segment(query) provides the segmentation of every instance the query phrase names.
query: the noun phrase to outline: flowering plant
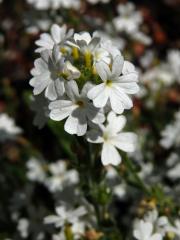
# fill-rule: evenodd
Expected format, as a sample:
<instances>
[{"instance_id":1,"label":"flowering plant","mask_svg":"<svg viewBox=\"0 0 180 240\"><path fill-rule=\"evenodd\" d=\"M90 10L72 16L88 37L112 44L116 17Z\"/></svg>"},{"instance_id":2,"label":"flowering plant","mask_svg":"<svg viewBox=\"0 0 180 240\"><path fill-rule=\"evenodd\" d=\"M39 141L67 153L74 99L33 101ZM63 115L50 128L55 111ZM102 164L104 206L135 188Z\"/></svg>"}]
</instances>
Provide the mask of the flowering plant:
<instances>
[{"instance_id":1,"label":"flowering plant","mask_svg":"<svg viewBox=\"0 0 180 240\"><path fill-rule=\"evenodd\" d=\"M97 0L29 0L24 1L18 0L13 2L10 10L8 1L0 1L0 10L6 8L8 13L0 28L0 54L5 64L0 60L1 71L5 69L6 77L2 76L0 83L0 159L1 163L0 180L2 194L0 201L0 240L20 240L24 239L43 240L178 240L180 236L180 208L179 204L180 184L179 179L180 113L179 109L180 55L178 39L169 37L176 35L169 24L169 15L166 19L167 31L159 21L165 12L162 8L153 11L162 4L169 6L167 13L175 16L174 1L163 0L152 3L135 3L127 1Z\"/></svg>"}]
</instances>

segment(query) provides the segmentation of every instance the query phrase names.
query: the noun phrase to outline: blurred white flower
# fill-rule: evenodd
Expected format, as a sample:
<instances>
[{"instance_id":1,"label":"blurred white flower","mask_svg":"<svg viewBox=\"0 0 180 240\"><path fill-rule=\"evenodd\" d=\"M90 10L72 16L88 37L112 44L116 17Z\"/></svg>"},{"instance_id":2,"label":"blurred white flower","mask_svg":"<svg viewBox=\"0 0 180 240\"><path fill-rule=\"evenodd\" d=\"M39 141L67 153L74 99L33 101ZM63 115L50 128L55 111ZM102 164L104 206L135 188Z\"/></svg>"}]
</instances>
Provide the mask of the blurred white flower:
<instances>
[{"instance_id":1,"label":"blurred white flower","mask_svg":"<svg viewBox=\"0 0 180 240\"><path fill-rule=\"evenodd\" d=\"M118 55L120 55L119 46L112 41L108 39L106 41L106 38L103 42L102 40L100 44L103 49L105 49L105 51L108 51L111 57L111 58L116 59L114 58ZM102 61L104 61L103 58Z\"/></svg>"},{"instance_id":2,"label":"blurred white flower","mask_svg":"<svg viewBox=\"0 0 180 240\"><path fill-rule=\"evenodd\" d=\"M169 229L171 230L171 231L175 233L179 238L180 236L180 219L176 219L175 222L174 226L175 224L175 226Z\"/></svg>"},{"instance_id":3,"label":"blurred white flower","mask_svg":"<svg viewBox=\"0 0 180 240\"><path fill-rule=\"evenodd\" d=\"M133 39L139 42L144 44L145 45L150 45L152 43L152 39L144 33L140 31L138 31L133 34Z\"/></svg>"},{"instance_id":4,"label":"blurred white flower","mask_svg":"<svg viewBox=\"0 0 180 240\"><path fill-rule=\"evenodd\" d=\"M73 239L74 239L77 240L75 239L79 240L79 238L83 236L85 232L85 222L77 221L79 222L75 222L71 227L71 230L73 234ZM61 232L59 234L53 235L53 236L52 240L66 240L66 237L64 232L64 228L62 228Z\"/></svg>"},{"instance_id":5,"label":"blurred white flower","mask_svg":"<svg viewBox=\"0 0 180 240\"><path fill-rule=\"evenodd\" d=\"M144 55L140 58L140 63L143 68L146 68L150 67L154 59L155 55L155 54L153 50L150 50L146 51Z\"/></svg>"},{"instance_id":6,"label":"blurred white flower","mask_svg":"<svg viewBox=\"0 0 180 240\"><path fill-rule=\"evenodd\" d=\"M125 33L134 40L135 40L144 44L144 45L148 45L152 42L151 38L144 33L142 32L140 28L143 22L143 17L140 11L136 11L135 9L135 5L131 2L128 2L124 4L120 4L117 6L117 10L119 15L113 19L113 23L117 32L121 33L123 32Z\"/></svg>"},{"instance_id":7,"label":"blurred white flower","mask_svg":"<svg viewBox=\"0 0 180 240\"><path fill-rule=\"evenodd\" d=\"M167 57L168 64L169 64L172 70L172 74L173 74L177 82L180 83L180 50L174 49L170 50L169 51Z\"/></svg>"},{"instance_id":8,"label":"blurred white flower","mask_svg":"<svg viewBox=\"0 0 180 240\"><path fill-rule=\"evenodd\" d=\"M179 178L180 178L180 168L179 155L176 153L171 153L171 154L167 160L167 166L171 168L167 170L167 175L170 179L175 180Z\"/></svg>"},{"instance_id":9,"label":"blurred white flower","mask_svg":"<svg viewBox=\"0 0 180 240\"><path fill-rule=\"evenodd\" d=\"M148 87L153 91L159 91L162 87L163 86L169 86L173 84L174 82L174 78L172 73L169 68L170 67L165 64L160 64L162 65L156 66L154 67L145 72L142 76L142 82L148 84Z\"/></svg>"},{"instance_id":10,"label":"blurred white flower","mask_svg":"<svg viewBox=\"0 0 180 240\"><path fill-rule=\"evenodd\" d=\"M34 158L30 158L27 163L26 165L27 169L27 173L26 174L28 179L32 181L35 181L43 183L45 181L46 177L46 176L42 163L38 160Z\"/></svg>"},{"instance_id":11,"label":"blurred white flower","mask_svg":"<svg viewBox=\"0 0 180 240\"><path fill-rule=\"evenodd\" d=\"M102 149L101 156L101 160L104 166L110 164L114 165L118 165L121 161L121 157L119 153L116 148L117 148L126 152L133 152L135 149L135 145L137 141L137 137L134 133L126 132L121 132L121 131L125 125L127 119L123 116L116 116L114 112L110 112L107 118L108 122L107 126L101 125L99 125L100 129L99 131L94 129L90 131L87 135L87 140L90 142L95 143L99 143L103 144Z\"/></svg>"},{"instance_id":12,"label":"blurred white flower","mask_svg":"<svg viewBox=\"0 0 180 240\"><path fill-rule=\"evenodd\" d=\"M74 237L74 239L80 239L78 238L82 236L83 234L84 236L85 231L85 227L86 223L81 221L79 221L75 222L72 226L72 230Z\"/></svg>"},{"instance_id":13,"label":"blurred white flower","mask_svg":"<svg viewBox=\"0 0 180 240\"><path fill-rule=\"evenodd\" d=\"M174 122L166 126L164 130L161 132L162 138L160 141L160 143L164 148L168 149L173 146L178 147L180 146L180 111L179 111L175 113L175 118Z\"/></svg>"},{"instance_id":14,"label":"blurred white flower","mask_svg":"<svg viewBox=\"0 0 180 240\"><path fill-rule=\"evenodd\" d=\"M55 1L59 1L60 7L62 7L66 9L72 9L70 8L77 10L79 9L81 5L81 1L79 0L57 0Z\"/></svg>"},{"instance_id":15,"label":"blurred white flower","mask_svg":"<svg viewBox=\"0 0 180 240\"><path fill-rule=\"evenodd\" d=\"M22 238L27 238L29 234L28 230L29 226L29 220L25 218L20 218L22 219L19 219L17 228Z\"/></svg>"},{"instance_id":16,"label":"blurred white flower","mask_svg":"<svg viewBox=\"0 0 180 240\"><path fill-rule=\"evenodd\" d=\"M73 225L77 223L81 217L85 215L87 213L86 209L82 206L75 209L69 209L65 206L60 206L55 208L56 212L57 215L52 215L45 217L44 222L47 224L54 224L56 228L59 228L64 226L65 224L70 223Z\"/></svg>"},{"instance_id":17,"label":"blurred white flower","mask_svg":"<svg viewBox=\"0 0 180 240\"><path fill-rule=\"evenodd\" d=\"M153 224L150 222L146 222L142 220L140 220L136 225L134 231L133 230L133 235L136 239L141 240L161 240L163 239L162 235L158 233L154 233L153 228Z\"/></svg>"},{"instance_id":18,"label":"blurred white flower","mask_svg":"<svg viewBox=\"0 0 180 240\"><path fill-rule=\"evenodd\" d=\"M105 49L110 53L112 54L110 55L114 55L112 53L112 46L114 49L115 47L117 52L117 49L119 50L123 50L125 46L125 42L123 38L117 37L112 37L111 34L108 34L108 30L106 31L98 31L100 30L93 32L93 36L98 37L101 39L100 46ZM109 27L108 25L104 26L108 29ZM108 50L105 46L104 48L105 44L108 48ZM115 54L116 55L119 53Z\"/></svg>"},{"instance_id":19,"label":"blurred white flower","mask_svg":"<svg viewBox=\"0 0 180 240\"><path fill-rule=\"evenodd\" d=\"M164 237L168 231L170 224L168 218L165 216L160 216L158 215L158 211L155 209L149 212L144 216L144 220L147 222L149 222L153 224L156 232L159 233Z\"/></svg>"},{"instance_id":20,"label":"blurred white flower","mask_svg":"<svg viewBox=\"0 0 180 240\"><path fill-rule=\"evenodd\" d=\"M126 193L126 185L125 183L121 181L120 176L115 168L111 166L107 166L106 171L107 171L106 174L107 183L109 187L112 191L112 193L116 196L121 199L124 197L125 197Z\"/></svg>"},{"instance_id":21,"label":"blurred white flower","mask_svg":"<svg viewBox=\"0 0 180 240\"><path fill-rule=\"evenodd\" d=\"M5 113L1 113L0 116L0 141L4 141L10 139L11 139L17 135L21 133L22 133L22 129L16 126L15 123L14 119L13 119L10 117Z\"/></svg>"},{"instance_id":22,"label":"blurred white flower","mask_svg":"<svg viewBox=\"0 0 180 240\"><path fill-rule=\"evenodd\" d=\"M35 112L35 116L33 122L33 124L39 128L40 129L42 129L48 120L49 118L49 108L48 110L49 101L45 98L43 94L39 94L41 95L31 97L31 101L30 106L31 110Z\"/></svg>"},{"instance_id":23,"label":"blurred white flower","mask_svg":"<svg viewBox=\"0 0 180 240\"><path fill-rule=\"evenodd\" d=\"M58 10L60 7L69 9L71 8L75 9L79 9L80 5L80 1L78 0L27 0L28 3L33 5L37 10L45 10L49 9Z\"/></svg>"},{"instance_id":24,"label":"blurred white flower","mask_svg":"<svg viewBox=\"0 0 180 240\"><path fill-rule=\"evenodd\" d=\"M87 92L91 86L91 84L87 83L84 86L81 92L81 94L79 94L79 90L76 82L74 81L70 81L65 85L66 91L66 93L69 98L68 100L58 100L53 102L49 104L50 112L50 118L56 121L60 121L68 117L68 119L67 119L64 127L66 132L70 133L71 134L76 134L79 136L81 136L85 134L87 130L87 125L88 121L90 121L94 123L102 123L105 119L104 120L104 115L101 113L99 109L94 107L87 97Z\"/></svg>"},{"instance_id":25,"label":"blurred white flower","mask_svg":"<svg viewBox=\"0 0 180 240\"><path fill-rule=\"evenodd\" d=\"M135 6L133 3L129 2L125 4L119 4L117 8L117 10L119 14L119 16L114 19L113 22L115 27L117 31L122 32L124 31L130 34L131 34L137 31L139 27L143 20L142 17L141 13L137 11L135 11Z\"/></svg>"},{"instance_id":26,"label":"blurred white flower","mask_svg":"<svg viewBox=\"0 0 180 240\"><path fill-rule=\"evenodd\" d=\"M46 185L51 192L62 191L65 187L70 185L77 184L79 180L78 172L76 170L72 169L68 170L67 167L67 163L64 161L61 160L55 163L49 164L49 170L51 174L51 176L46 179Z\"/></svg>"},{"instance_id":27,"label":"blurred white flower","mask_svg":"<svg viewBox=\"0 0 180 240\"><path fill-rule=\"evenodd\" d=\"M112 0L87 0L88 2L92 4L103 3L108 3Z\"/></svg>"},{"instance_id":28,"label":"blurred white flower","mask_svg":"<svg viewBox=\"0 0 180 240\"><path fill-rule=\"evenodd\" d=\"M58 234L53 234L52 239L53 240L66 240L66 237L64 231L62 231Z\"/></svg>"}]
</instances>

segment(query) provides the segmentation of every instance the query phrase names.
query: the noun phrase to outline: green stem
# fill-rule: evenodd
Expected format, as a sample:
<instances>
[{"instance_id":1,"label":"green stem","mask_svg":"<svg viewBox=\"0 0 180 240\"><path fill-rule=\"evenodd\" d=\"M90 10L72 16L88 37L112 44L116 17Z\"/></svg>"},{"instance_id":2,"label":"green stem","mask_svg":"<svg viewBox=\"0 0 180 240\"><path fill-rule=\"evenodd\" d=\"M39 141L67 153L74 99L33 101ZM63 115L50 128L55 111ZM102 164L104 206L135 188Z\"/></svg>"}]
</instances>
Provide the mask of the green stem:
<instances>
[{"instance_id":1,"label":"green stem","mask_svg":"<svg viewBox=\"0 0 180 240\"><path fill-rule=\"evenodd\" d=\"M124 161L128 169L133 177L133 178L136 183L146 194L150 195L150 191L147 186L146 186L142 180L138 175L134 166L134 165L131 160L130 161L128 157L126 157L125 161Z\"/></svg>"}]
</instances>

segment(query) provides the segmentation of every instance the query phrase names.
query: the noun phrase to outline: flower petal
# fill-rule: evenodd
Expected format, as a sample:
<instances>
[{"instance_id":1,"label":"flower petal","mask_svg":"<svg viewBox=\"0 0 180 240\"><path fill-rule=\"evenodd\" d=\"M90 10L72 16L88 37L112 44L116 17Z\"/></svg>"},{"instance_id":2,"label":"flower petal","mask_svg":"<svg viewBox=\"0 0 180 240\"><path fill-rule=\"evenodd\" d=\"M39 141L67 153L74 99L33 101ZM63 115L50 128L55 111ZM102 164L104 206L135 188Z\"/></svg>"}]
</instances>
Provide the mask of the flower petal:
<instances>
[{"instance_id":1,"label":"flower petal","mask_svg":"<svg viewBox=\"0 0 180 240\"><path fill-rule=\"evenodd\" d=\"M74 101L78 98L80 97L79 92L78 86L76 82L73 80L70 81L65 84L66 93L69 98L73 101Z\"/></svg>"},{"instance_id":2,"label":"flower petal","mask_svg":"<svg viewBox=\"0 0 180 240\"><path fill-rule=\"evenodd\" d=\"M53 39L56 44L58 44L59 43L61 39L61 35L60 28L57 24L53 24L51 28L51 34Z\"/></svg>"},{"instance_id":3,"label":"flower petal","mask_svg":"<svg viewBox=\"0 0 180 240\"><path fill-rule=\"evenodd\" d=\"M131 152L135 151L136 144L137 140L137 138L136 134L128 132L124 133L119 133L118 136L117 136L113 139L113 143L117 148L126 152Z\"/></svg>"},{"instance_id":4,"label":"flower petal","mask_svg":"<svg viewBox=\"0 0 180 240\"><path fill-rule=\"evenodd\" d=\"M102 80L104 81L108 80L108 76L111 75L111 74L108 64L104 63L106 62L101 61L99 62L97 62L96 65L96 70Z\"/></svg>"},{"instance_id":5,"label":"flower petal","mask_svg":"<svg viewBox=\"0 0 180 240\"><path fill-rule=\"evenodd\" d=\"M80 116L79 119L75 117L72 115L70 115L66 121L64 128L66 132L68 132L70 134L78 134L76 135L81 136L85 134L87 130L87 122L84 116Z\"/></svg>"},{"instance_id":6,"label":"flower petal","mask_svg":"<svg viewBox=\"0 0 180 240\"><path fill-rule=\"evenodd\" d=\"M49 85L47 87L45 91L45 95L48 99L53 101L54 100L57 98L57 94L55 86L54 81L51 81Z\"/></svg>"},{"instance_id":7,"label":"flower petal","mask_svg":"<svg viewBox=\"0 0 180 240\"><path fill-rule=\"evenodd\" d=\"M112 135L114 135L121 131L124 127L126 123L126 119L125 116L121 115L122 116L115 116L117 115L113 112L110 112L107 117L107 119L109 124L106 129L107 129L109 125L109 129L112 133Z\"/></svg>"},{"instance_id":8,"label":"flower petal","mask_svg":"<svg viewBox=\"0 0 180 240\"><path fill-rule=\"evenodd\" d=\"M106 165L111 164L115 166L117 166L121 161L121 157L116 149L113 145L106 143L104 143L103 146L101 154L101 160L103 165Z\"/></svg>"},{"instance_id":9,"label":"flower petal","mask_svg":"<svg viewBox=\"0 0 180 240\"><path fill-rule=\"evenodd\" d=\"M114 58L112 66L112 74L116 76L120 76L120 75L122 72L124 61L124 59L122 55L118 55Z\"/></svg>"}]
</instances>

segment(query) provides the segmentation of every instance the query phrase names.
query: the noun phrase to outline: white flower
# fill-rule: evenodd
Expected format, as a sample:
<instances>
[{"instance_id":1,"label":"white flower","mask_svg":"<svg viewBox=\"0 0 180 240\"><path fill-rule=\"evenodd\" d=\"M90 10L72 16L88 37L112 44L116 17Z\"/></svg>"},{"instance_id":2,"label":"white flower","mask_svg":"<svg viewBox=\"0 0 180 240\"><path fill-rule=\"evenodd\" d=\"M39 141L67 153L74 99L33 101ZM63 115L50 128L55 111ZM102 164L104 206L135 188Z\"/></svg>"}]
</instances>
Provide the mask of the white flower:
<instances>
[{"instance_id":1,"label":"white flower","mask_svg":"<svg viewBox=\"0 0 180 240\"><path fill-rule=\"evenodd\" d=\"M93 64L95 64L99 62L100 61L102 61L108 64L110 64L111 58L110 60L110 55L108 51L101 47L97 47L92 53L93 57Z\"/></svg>"},{"instance_id":2,"label":"white flower","mask_svg":"<svg viewBox=\"0 0 180 240\"><path fill-rule=\"evenodd\" d=\"M5 113L1 113L0 116L0 140L3 141L7 139L10 139L19 134L22 133L22 129L16 126L14 121L15 120L11 118Z\"/></svg>"},{"instance_id":3,"label":"white flower","mask_svg":"<svg viewBox=\"0 0 180 240\"><path fill-rule=\"evenodd\" d=\"M72 231L75 239L79 239L79 237L83 235L85 232L85 222L79 221L77 222L75 222L72 227Z\"/></svg>"},{"instance_id":4,"label":"white flower","mask_svg":"<svg viewBox=\"0 0 180 240\"><path fill-rule=\"evenodd\" d=\"M94 107L87 97L87 92L91 86L89 83L86 83L83 88L80 95L79 92L78 87L76 82L74 81L70 81L65 85L66 89L66 93L69 99L70 100L59 100L52 102L49 106L50 110L51 110L50 114L50 118L56 121L60 121L68 117L65 124L65 131L66 131L71 134L76 134L79 136L81 136L85 134L87 130L87 127L88 121L95 123L102 123L104 120L104 116L98 109Z\"/></svg>"},{"instance_id":5,"label":"white flower","mask_svg":"<svg viewBox=\"0 0 180 240\"><path fill-rule=\"evenodd\" d=\"M99 108L104 107L107 103L109 99L110 101L111 107L113 111L119 114L123 112L124 109L130 109L133 105L132 101L127 94L134 94L138 92L138 88L137 81L138 75L133 65L129 61L124 61L122 55L118 55L113 59L112 66L112 71L106 63L100 62L96 64L96 69L103 82L103 83L99 84L95 86L88 92L88 96L93 102L94 106Z\"/></svg>"},{"instance_id":6,"label":"white flower","mask_svg":"<svg viewBox=\"0 0 180 240\"><path fill-rule=\"evenodd\" d=\"M85 222L77 221L79 222L75 222L71 227L71 230L73 234L73 239L74 239L77 240L75 239L79 240L80 237L84 235L85 231ZM59 234L53 235L53 236L52 240L66 240L66 237L64 232L64 228L62 228L61 232Z\"/></svg>"},{"instance_id":7,"label":"white flower","mask_svg":"<svg viewBox=\"0 0 180 240\"><path fill-rule=\"evenodd\" d=\"M47 186L51 192L61 191L63 190L65 186L74 185L72 184L77 184L79 180L78 173L76 170L69 170L67 169L67 165L65 161L61 161L61 160L56 163L53 163L49 165L49 170L52 175L51 177L47 178L46 183Z\"/></svg>"},{"instance_id":8,"label":"white flower","mask_svg":"<svg viewBox=\"0 0 180 240\"><path fill-rule=\"evenodd\" d=\"M112 37L110 33L108 35L108 32L111 31L111 26L107 25L106 26L104 26L108 29L105 31L99 31L99 30L94 32L93 35L95 37L99 37L101 40L100 44L102 48L104 47L104 49L105 49L113 55L112 53L113 49L112 48L116 49L116 52L118 52L114 55L118 55L119 51L118 53L119 48L121 50L123 50L125 46L125 42L123 38L117 37ZM103 46L107 46L105 47ZM109 29L110 27L110 30Z\"/></svg>"},{"instance_id":9,"label":"white flower","mask_svg":"<svg viewBox=\"0 0 180 240\"><path fill-rule=\"evenodd\" d=\"M80 5L80 1L78 0L28 0L26 1L30 4L33 4L34 7L39 10L45 10L49 9L58 10L60 7L69 9L71 8L75 9L79 9Z\"/></svg>"},{"instance_id":10,"label":"white flower","mask_svg":"<svg viewBox=\"0 0 180 240\"><path fill-rule=\"evenodd\" d=\"M38 95L39 94L45 90L45 95L48 99L53 101L53 100L57 99L58 96L62 96L63 95L65 90L64 87L64 83L65 79L68 80L79 78L80 74L80 73L69 61L65 62L65 59L62 57L57 45L55 45L52 52L52 54L50 50L46 50L42 52L41 53L41 58L38 58L35 62L35 66L31 71L31 75L32 73L33 77L30 81L30 85L34 87L33 91L34 95Z\"/></svg>"},{"instance_id":11,"label":"white flower","mask_svg":"<svg viewBox=\"0 0 180 240\"><path fill-rule=\"evenodd\" d=\"M79 207L74 210L70 209L66 209L68 208L64 206L60 206L55 208L56 212L57 215L53 215L45 217L44 222L47 224L54 224L56 228L62 227L67 223L71 223L72 225L78 222L80 217L84 216L87 212L85 208L83 206Z\"/></svg>"},{"instance_id":12,"label":"white flower","mask_svg":"<svg viewBox=\"0 0 180 240\"><path fill-rule=\"evenodd\" d=\"M50 6L50 0L45 0L47 1L41 0L28 0L27 1L29 4L33 4L35 8L37 8L39 10L45 10L49 8Z\"/></svg>"},{"instance_id":13,"label":"white flower","mask_svg":"<svg viewBox=\"0 0 180 240\"><path fill-rule=\"evenodd\" d=\"M120 55L120 53L119 49L116 45L115 43L110 40L103 40L105 41L101 41L101 47L110 53L110 55L114 58L118 55Z\"/></svg>"},{"instance_id":14,"label":"white flower","mask_svg":"<svg viewBox=\"0 0 180 240\"><path fill-rule=\"evenodd\" d=\"M158 211L155 209L149 212L145 215L144 220L147 222L149 222L153 224L156 232L161 234L164 237L166 233L167 232L170 225L169 222L168 218L165 216L160 216L159 218L158 213Z\"/></svg>"},{"instance_id":15,"label":"white flower","mask_svg":"<svg viewBox=\"0 0 180 240\"><path fill-rule=\"evenodd\" d=\"M81 52L85 54L86 53L92 53L95 48L96 50L96 48L100 42L100 38L98 37L91 37L91 35L87 32L83 32L79 33L75 33L72 41L68 41L68 43L70 46L77 47Z\"/></svg>"},{"instance_id":16,"label":"white flower","mask_svg":"<svg viewBox=\"0 0 180 240\"><path fill-rule=\"evenodd\" d=\"M132 36L134 40L135 40L144 44L145 45L150 45L152 42L151 38L143 33L144 32L136 31Z\"/></svg>"},{"instance_id":17,"label":"white flower","mask_svg":"<svg viewBox=\"0 0 180 240\"><path fill-rule=\"evenodd\" d=\"M66 8L67 9L71 9L72 8L76 10L78 10L80 8L81 4L80 0L57 0L55 1L59 1L60 5L60 7Z\"/></svg>"},{"instance_id":18,"label":"white flower","mask_svg":"<svg viewBox=\"0 0 180 240\"><path fill-rule=\"evenodd\" d=\"M141 170L138 174L140 178L144 180L149 178L149 176L151 176L154 169L154 165L150 162L145 162L147 163L142 162L140 163L141 169Z\"/></svg>"},{"instance_id":19,"label":"white flower","mask_svg":"<svg viewBox=\"0 0 180 240\"><path fill-rule=\"evenodd\" d=\"M36 114L32 123L40 129L42 129L48 120L49 116L49 111L48 107L49 101L45 98L43 94L40 95L31 97L31 101L30 106L31 110L35 112Z\"/></svg>"},{"instance_id":20,"label":"white flower","mask_svg":"<svg viewBox=\"0 0 180 240\"><path fill-rule=\"evenodd\" d=\"M173 146L179 147L180 145L180 111L179 111L175 113L175 118L174 122L166 126L164 130L161 132L162 138L160 142L160 143L164 148L168 149Z\"/></svg>"},{"instance_id":21,"label":"white flower","mask_svg":"<svg viewBox=\"0 0 180 240\"><path fill-rule=\"evenodd\" d=\"M140 62L140 63L143 68L147 68L151 66L155 57L155 52L151 50L147 50L143 56L141 57Z\"/></svg>"},{"instance_id":22,"label":"white flower","mask_svg":"<svg viewBox=\"0 0 180 240\"><path fill-rule=\"evenodd\" d=\"M125 198L126 192L126 185L122 182L121 181L120 176L115 168L111 166L107 166L106 171L107 171L106 174L105 178L107 179L107 183L110 189L112 189L113 194L119 198L122 199L124 196Z\"/></svg>"},{"instance_id":23,"label":"white flower","mask_svg":"<svg viewBox=\"0 0 180 240\"><path fill-rule=\"evenodd\" d=\"M174 231L176 234L176 235L180 237L180 219L176 219L175 222L175 226L172 230L174 229Z\"/></svg>"},{"instance_id":24,"label":"white flower","mask_svg":"<svg viewBox=\"0 0 180 240\"><path fill-rule=\"evenodd\" d=\"M154 67L145 72L142 77L142 82L147 83L148 83L148 85L152 91L157 91L161 89L162 87L162 85L167 86L169 86L174 83L174 77L168 64L163 63L163 64Z\"/></svg>"},{"instance_id":25,"label":"white flower","mask_svg":"<svg viewBox=\"0 0 180 240\"><path fill-rule=\"evenodd\" d=\"M167 172L167 175L170 179L175 180L180 178L180 170L179 155L175 153L172 153L168 159L167 160L167 164L170 168L171 167Z\"/></svg>"},{"instance_id":26,"label":"white flower","mask_svg":"<svg viewBox=\"0 0 180 240\"><path fill-rule=\"evenodd\" d=\"M153 233L153 224L149 222L145 222L142 220L140 220L137 224L134 231L133 230L133 235L136 239L141 240L162 240L162 235L158 233Z\"/></svg>"},{"instance_id":27,"label":"white flower","mask_svg":"<svg viewBox=\"0 0 180 240\"><path fill-rule=\"evenodd\" d=\"M176 49L172 49L174 50L170 50L168 53L168 56L167 57L168 63L170 66L172 70L172 74L173 74L178 83L180 83L180 51Z\"/></svg>"},{"instance_id":28,"label":"white flower","mask_svg":"<svg viewBox=\"0 0 180 240\"><path fill-rule=\"evenodd\" d=\"M112 0L87 0L88 2L92 4L103 3L108 3Z\"/></svg>"},{"instance_id":29,"label":"white flower","mask_svg":"<svg viewBox=\"0 0 180 240\"><path fill-rule=\"evenodd\" d=\"M103 61L107 63L108 65L110 62L110 55L108 51L102 47L101 46L101 40L99 36L96 35L98 34L93 34L93 38L88 32L83 32L79 33L75 33L72 41L68 41L68 43L69 45L77 48L84 54L85 58L90 58L90 62L92 56L93 64L93 65L100 61Z\"/></svg>"},{"instance_id":30,"label":"white flower","mask_svg":"<svg viewBox=\"0 0 180 240\"><path fill-rule=\"evenodd\" d=\"M73 35L73 30L71 29L67 31L67 27L68 26L64 25L61 27L56 24L53 24L51 27L51 34L45 33L44 33L40 35L40 39L35 42L38 47L36 50L36 52L40 52L44 50L52 50L55 44L59 46L59 48L62 47L64 47L65 42Z\"/></svg>"},{"instance_id":31,"label":"white flower","mask_svg":"<svg viewBox=\"0 0 180 240\"><path fill-rule=\"evenodd\" d=\"M19 219L17 228L20 233L21 237L23 238L27 238L29 234L28 232L29 224L29 220L25 218L20 218L22 219Z\"/></svg>"},{"instance_id":32,"label":"white flower","mask_svg":"<svg viewBox=\"0 0 180 240\"><path fill-rule=\"evenodd\" d=\"M52 240L66 240L66 237L64 231L62 231L58 234L55 234L52 236Z\"/></svg>"},{"instance_id":33,"label":"white flower","mask_svg":"<svg viewBox=\"0 0 180 240\"><path fill-rule=\"evenodd\" d=\"M117 31L121 32L123 31L129 34L133 34L137 31L139 27L142 22L142 16L140 12L136 11L135 12L135 7L133 3L127 2L129 3L123 4L119 4L117 8L117 10L119 14L119 16L114 19L113 22L115 27Z\"/></svg>"},{"instance_id":34,"label":"white flower","mask_svg":"<svg viewBox=\"0 0 180 240\"><path fill-rule=\"evenodd\" d=\"M46 177L46 175L43 168L42 164L37 159L33 158L32 158L27 162L26 166L28 170L26 174L28 179L32 181L44 182L44 181Z\"/></svg>"},{"instance_id":35,"label":"white flower","mask_svg":"<svg viewBox=\"0 0 180 240\"><path fill-rule=\"evenodd\" d=\"M125 125L127 119L123 116L119 116L117 117L114 112L110 112L107 118L108 122L107 126L102 125L98 125L100 126L100 131L94 130L92 130L88 133L87 138L88 141L94 143L101 143L104 145L102 146L101 159L103 165L109 165L107 164L118 165L121 161L121 157L119 153L116 148L117 148L126 152L133 152L135 149L135 145L137 138L135 134L134 133L126 132L121 132L121 131Z\"/></svg>"},{"instance_id":36,"label":"white flower","mask_svg":"<svg viewBox=\"0 0 180 240\"><path fill-rule=\"evenodd\" d=\"M87 67L91 67L91 64L95 65L97 62L102 61L106 62L108 65L110 62L110 55L108 51L104 49L100 46L100 41L101 39L94 34L93 33L93 37L87 32L82 32L79 34L74 34L74 41L69 42L69 45L74 47L78 48L85 58L86 64Z\"/></svg>"}]
</instances>

